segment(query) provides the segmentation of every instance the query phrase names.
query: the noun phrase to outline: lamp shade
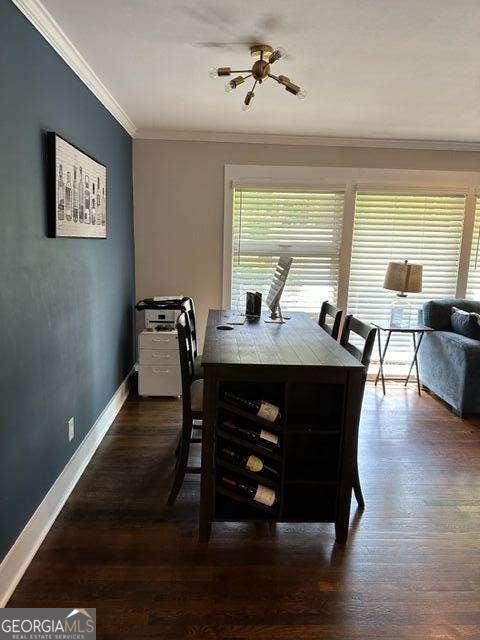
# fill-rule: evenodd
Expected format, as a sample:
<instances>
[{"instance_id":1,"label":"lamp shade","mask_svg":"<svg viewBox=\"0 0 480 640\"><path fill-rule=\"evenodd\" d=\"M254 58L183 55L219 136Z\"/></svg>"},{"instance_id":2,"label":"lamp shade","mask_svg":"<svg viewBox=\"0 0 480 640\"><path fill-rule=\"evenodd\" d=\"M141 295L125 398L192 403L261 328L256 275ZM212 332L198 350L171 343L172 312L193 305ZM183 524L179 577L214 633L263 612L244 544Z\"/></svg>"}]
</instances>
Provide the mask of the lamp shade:
<instances>
[{"instance_id":1,"label":"lamp shade","mask_svg":"<svg viewBox=\"0 0 480 640\"><path fill-rule=\"evenodd\" d=\"M386 289L404 293L414 293L422 291L422 265L405 262L389 262L383 286Z\"/></svg>"}]
</instances>

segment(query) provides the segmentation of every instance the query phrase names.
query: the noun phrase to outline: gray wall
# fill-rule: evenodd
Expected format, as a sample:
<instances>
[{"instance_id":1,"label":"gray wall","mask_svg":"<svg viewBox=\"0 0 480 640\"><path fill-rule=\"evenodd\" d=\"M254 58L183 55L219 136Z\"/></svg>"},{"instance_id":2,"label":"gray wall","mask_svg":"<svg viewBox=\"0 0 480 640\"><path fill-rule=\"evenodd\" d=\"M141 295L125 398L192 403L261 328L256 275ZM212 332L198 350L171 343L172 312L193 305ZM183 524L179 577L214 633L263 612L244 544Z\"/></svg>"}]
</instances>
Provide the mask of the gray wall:
<instances>
[{"instance_id":1,"label":"gray wall","mask_svg":"<svg viewBox=\"0 0 480 640\"><path fill-rule=\"evenodd\" d=\"M134 287L131 138L9 0L0 0L0 363L0 560L7 551L134 363L133 299ZM48 129L55 131L108 166L108 240L47 238L45 133ZM68 443L66 422L71 415L76 419L76 438Z\"/></svg>"},{"instance_id":2,"label":"gray wall","mask_svg":"<svg viewBox=\"0 0 480 640\"><path fill-rule=\"evenodd\" d=\"M137 296L141 298L154 294L183 293L194 296L199 317L200 333L202 338L207 310L221 304L224 199L224 164L305 165L445 170L480 170L480 152L419 151L384 149L285 146L277 145L139 140L134 142L135 227Z\"/></svg>"}]
</instances>

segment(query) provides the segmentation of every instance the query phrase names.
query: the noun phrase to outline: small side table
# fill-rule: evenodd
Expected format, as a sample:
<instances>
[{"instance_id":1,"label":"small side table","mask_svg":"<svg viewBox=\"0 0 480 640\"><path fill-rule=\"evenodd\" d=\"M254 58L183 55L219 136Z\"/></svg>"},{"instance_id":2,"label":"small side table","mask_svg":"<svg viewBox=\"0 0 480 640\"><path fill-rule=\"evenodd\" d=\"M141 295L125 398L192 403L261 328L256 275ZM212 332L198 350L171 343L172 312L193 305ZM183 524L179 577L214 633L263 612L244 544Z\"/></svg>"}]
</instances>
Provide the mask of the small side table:
<instances>
[{"instance_id":1,"label":"small side table","mask_svg":"<svg viewBox=\"0 0 480 640\"><path fill-rule=\"evenodd\" d=\"M414 365L416 369L418 393L421 397L421 389L417 357L418 351L425 333L435 331L432 328L424 325L415 325L413 324L408 327L403 327L386 322L381 324L375 323L371 324L378 328L378 346L380 362L379 369L376 376L375 383L376 386L380 377L382 383L383 393L385 396L385 380L383 368L387 350L392 333L411 333L414 347L414 353L408 374L405 381L405 387L408 383ZM382 351L381 339L380 335L382 331L387 331L387 336L385 344Z\"/></svg>"}]
</instances>

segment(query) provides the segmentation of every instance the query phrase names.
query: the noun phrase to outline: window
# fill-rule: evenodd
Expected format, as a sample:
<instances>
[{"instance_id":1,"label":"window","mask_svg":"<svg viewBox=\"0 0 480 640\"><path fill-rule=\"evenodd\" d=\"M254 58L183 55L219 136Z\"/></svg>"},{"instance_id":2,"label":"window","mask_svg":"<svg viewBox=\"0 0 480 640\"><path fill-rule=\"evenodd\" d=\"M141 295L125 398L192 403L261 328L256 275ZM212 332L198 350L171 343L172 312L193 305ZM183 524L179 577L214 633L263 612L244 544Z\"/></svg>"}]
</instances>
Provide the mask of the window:
<instances>
[{"instance_id":1,"label":"window","mask_svg":"<svg viewBox=\"0 0 480 640\"><path fill-rule=\"evenodd\" d=\"M285 308L306 311L318 314L321 302L325 299L336 300L344 202L344 192L328 191L270 190L242 188L234 190L232 230L232 283L231 306L240 310L244 308L246 291L261 291L265 298L268 291L276 263L280 255L293 256L294 260L282 300Z\"/></svg>"},{"instance_id":2,"label":"window","mask_svg":"<svg viewBox=\"0 0 480 640\"><path fill-rule=\"evenodd\" d=\"M327 299L368 322L387 319L396 293L382 289L388 261L409 260L423 265L423 293L408 295L413 320L423 301L435 298L465 296L480 300L480 215L480 172L441 171L309 166L225 165L224 271L222 305L244 310L246 290L259 290L266 294L279 255L293 255L294 261L283 297L284 309L303 310L317 316L322 300ZM389 347L389 359L403 364L411 358L411 336L396 336Z\"/></svg>"},{"instance_id":3,"label":"window","mask_svg":"<svg viewBox=\"0 0 480 640\"><path fill-rule=\"evenodd\" d=\"M467 297L479 301L480 299L480 198L476 199L475 217L473 235L471 248L470 261L467 290Z\"/></svg>"},{"instance_id":4,"label":"window","mask_svg":"<svg viewBox=\"0 0 480 640\"><path fill-rule=\"evenodd\" d=\"M369 321L388 319L391 304L395 297L395 292L383 289L383 282L388 261L401 261L406 259L423 265L423 293L409 294L407 299L412 307L412 319L423 301L434 298L454 297L456 292L459 258L462 238L465 201L464 195L454 195L360 191L356 195L355 216L351 262L348 310L360 318ZM400 337L396 335L389 350L389 360L395 356L400 361L411 359L411 336Z\"/></svg>"}]
</instances>

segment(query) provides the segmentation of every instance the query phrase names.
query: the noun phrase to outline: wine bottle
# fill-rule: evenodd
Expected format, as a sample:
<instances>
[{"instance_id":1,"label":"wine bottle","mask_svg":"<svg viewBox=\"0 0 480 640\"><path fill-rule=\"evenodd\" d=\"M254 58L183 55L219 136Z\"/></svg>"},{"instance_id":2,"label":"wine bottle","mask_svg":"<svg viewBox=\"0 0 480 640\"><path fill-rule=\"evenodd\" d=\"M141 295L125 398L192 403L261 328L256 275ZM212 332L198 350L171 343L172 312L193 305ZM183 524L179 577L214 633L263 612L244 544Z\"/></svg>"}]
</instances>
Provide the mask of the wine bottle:
<instances>
[{"instance_id":1,"label":"wine bottle","mask_svg":"<svg viewBox=\"0 0 480 640\"><path fill-rule=\"evenodd\" d=\"M224 475L221 479L222 483L230 489L239 493L252 501L257 502L263 505L270 507L274 506L278 500L277 493L272 489L261 484L244 480L238 480Z\"/></svg>"},{"instance_id":2,"label":"wine bottle","mask_svg":"<svg viewBox=\"0 0 480 640\"><path fill-rule=\"evenodd\" d=\"M71 173L67 170L67 180L65 188L65 216L67 221L72 221L72 192Z\"/></svg>"},{"instance_id":3,"label":"wine bottle","mask_svg":"<svg viewBox=\"0 0 480 640\"><path fill-rule=\"evenodd\" d=\"M227 391L223 393L223 397L227 402L239 407L247 412L255 415L273 423L279 420L281 416L279 408L276 406L263 400L249 400L241 397L233 393Z\"/></svg>"},{"instance_id":4,"label":"wine bottle","mask_svg":"<svg viewBox=\"0 0 480 640\"><path fill-rule=\"evenodd\" d=\"M77 168L78 167L74 166L73 187L73 221L78 223L79 213L79 194L77 176Z\"/></svg>"},{"instance_id":5,"label":"wine bottle","mask_svg":"<svg viewBox=\"0 0 480 640\"><path fill-rule=\"evenodd\" d=\"M232 464L246 469L252 472L271 477L278 478L279 474L278 470L270 466L266 465L262 459L255 455L244 455L230 448L230 447L223 446L219 448L219 455Z\"/></svg>"},{"instance_id":6,"label":"wine bottle","mask_svg":"<svg viewBox=\"0 0 480 640\"><path fill-rule=\"evenodd\" d=\"M225 420L221 426L227 430L232 431L240 437L243 438L272 450L280 449L279 439L277 435L263 429L257 431L253 429L243 427L239 427L232 422Z\"/></svg>"},{"instance_id":7,"label":"wine bottle","mask_svg":"<svg viewBox=\"0 0 480 640\"><path fill-rule=\"evenodd\" d=\"M57 219L63 221L65 218L65 186L63 178L63 168L62 164L59 164L58 178L57 185Z\"/></svg>"},{"instance_id":8,"label":"wine bottle","mask_svg":"<svg viewBox=\"0 0 480 640\"><path fill-rule=\"evenodd\" d=\"M84 220L85 224L90 224L90 197L89 180L89 176L85 174L85 178L84 199Z\"/></svg>"},{"instance_id":9,"label":"wine bottle","mask_svg":"<svg viewBox=\"0 0 480 640\"><path fill-rule=\"evenodd\" d=\"M91 196L90 217L90 223L95 226L96 220L96 204L95 185L95 181L93 178L91 186L92 190Z\"/></svg>"},{"instance_id":10,"label":"wine bottle","mask_svg":"<svg viewBox=\"0 0 480 640\"><path fill-rule=\"evenodd\" d=\"M105 201L105 189L106 188L102 187L101 210L102 211L101 222L102 226L105 226L106 222L106 218Z\"/></svg>"},{"instance_id":11,"label":"wine bottle","mask_svg":"<svg viewBox=\"0 0 480 640\"><path fill-rule=\"evenodd\" d=\"M84 219L84 186L83 169L80 165L79 170L79 222L83 223Z\"/></svg>"}]
</instances>

